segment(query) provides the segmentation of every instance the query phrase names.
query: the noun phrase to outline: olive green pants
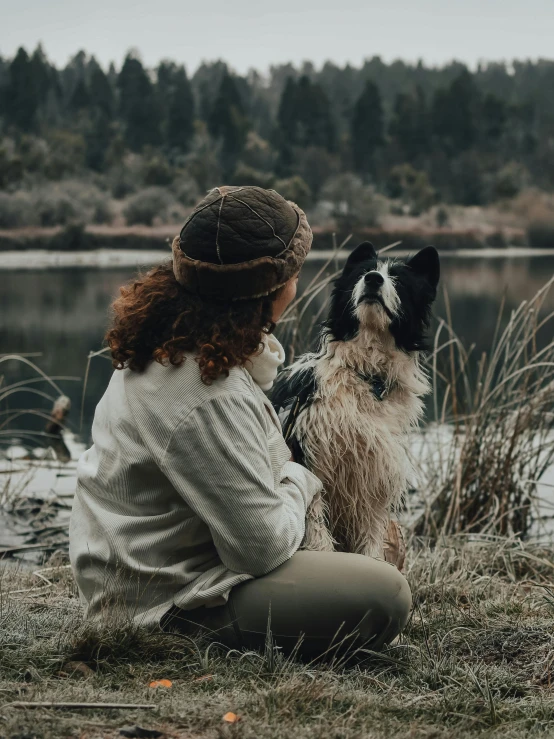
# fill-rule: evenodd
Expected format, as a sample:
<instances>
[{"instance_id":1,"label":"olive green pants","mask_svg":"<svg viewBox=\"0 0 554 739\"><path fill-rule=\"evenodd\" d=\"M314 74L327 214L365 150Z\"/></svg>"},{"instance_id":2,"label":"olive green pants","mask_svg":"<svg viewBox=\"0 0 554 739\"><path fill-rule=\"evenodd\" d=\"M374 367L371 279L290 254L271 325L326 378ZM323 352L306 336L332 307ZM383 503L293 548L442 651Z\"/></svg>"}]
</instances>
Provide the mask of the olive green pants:
<instances>
[{"instance_id":1,"label":"olive green pants","mask_svg":"<svg viewBox=\"0 0 554 739\"><path fill-rule=\"evenodd\" d=\"M190 634L201 630L217 641L229 647L263 649L269 631L274 644L287 654L294 652L302 657L314 658L320 655L341 653L363 647L376 651L394 638L407 622L411 605L411 593L407 582L393 565L357 554L328 552L298 551L287 561L266 575L240 584L232 589L227 603L223 606L185 610L174 607L163 616L160 626L165 630Z\"/></svg>"}]
</instances>

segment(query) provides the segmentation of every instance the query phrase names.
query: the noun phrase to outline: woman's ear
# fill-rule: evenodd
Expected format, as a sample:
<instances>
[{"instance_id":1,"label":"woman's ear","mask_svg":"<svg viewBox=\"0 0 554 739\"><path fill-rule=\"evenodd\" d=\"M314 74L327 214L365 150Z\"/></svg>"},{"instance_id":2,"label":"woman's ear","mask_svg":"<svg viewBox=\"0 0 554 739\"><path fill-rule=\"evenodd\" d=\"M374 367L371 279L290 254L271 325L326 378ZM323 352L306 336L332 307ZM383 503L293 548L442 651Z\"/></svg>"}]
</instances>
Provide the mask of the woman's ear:
<instances>
[{"instance_id":1,"label":"woman's ear","mask_svg":"<svg viewBox=\"0 0 554 739\"><path fill-rule=\"evenodd\" d=\"M415 272L425 277L434 288L437 287L440 277L440 261L438 252L434 247L430 246L420 251L408 261L409 267Z\"/></svg>"},{"instance_id":2,"label":"woman's ear","mask_svg":"<svg viewBox=\"0 0 554 739\"><path fill-rule=\"evenodd\" d=\"M358 245L350 254L346 262L343 270L343 274L347 273L355 266L362 262L371 261L377 261L377 253L374 247L371 243L366 241Z\"/></svg>"}]
</instances>

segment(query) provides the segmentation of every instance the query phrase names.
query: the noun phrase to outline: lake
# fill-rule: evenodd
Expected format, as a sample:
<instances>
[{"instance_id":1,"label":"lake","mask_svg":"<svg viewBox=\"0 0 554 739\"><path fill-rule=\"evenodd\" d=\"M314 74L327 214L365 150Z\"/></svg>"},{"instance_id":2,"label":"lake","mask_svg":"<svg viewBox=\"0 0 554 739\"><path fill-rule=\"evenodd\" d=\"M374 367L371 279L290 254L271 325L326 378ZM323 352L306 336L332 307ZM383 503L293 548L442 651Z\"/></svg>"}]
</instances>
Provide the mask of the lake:
<instances>
[{"instance_id":1,"label":"lake","mask_svg":"<svg viewBox=\"0 0 554 739\"><path fill-rule=\"evenodd\" d=\"M131 278L136 270L131 266L41 268L35 269L28 263L24 269L0 270L0 353L26 353L48 376L73 379L57 379L57 383L72 400L70 425L80 436L81 441L88 445L94 410L113 371L106 357L92 358L84 403L83 426L79 427L82 389L89 353L100 349L108 321L110 303L117 294L119 286ZM500 303L505 299L505 316L522 301L534 295L554 273L554 256L482 256L477 253L469 256L442 255L442 286L447 293L454 328L466 346L474 344L477 356L489 349L493 339ZM0 366L0 372L8 383L37 375L29 368L10 360ZM19 393L12 396L11 408L48 407L48 403L38 396ZM303 269L300 292L322 265L315 253ZM40 419L22 416L19 428L43 428L44 422ZM445 301L442 291L434 311L438 317L445 315ZM554 310L554 291L545 304L545 310ZM321 308L326 296L322 294L313 306L316 311ZM33 386L47 390L43 383Z\"/></svg>"}]
</instances>

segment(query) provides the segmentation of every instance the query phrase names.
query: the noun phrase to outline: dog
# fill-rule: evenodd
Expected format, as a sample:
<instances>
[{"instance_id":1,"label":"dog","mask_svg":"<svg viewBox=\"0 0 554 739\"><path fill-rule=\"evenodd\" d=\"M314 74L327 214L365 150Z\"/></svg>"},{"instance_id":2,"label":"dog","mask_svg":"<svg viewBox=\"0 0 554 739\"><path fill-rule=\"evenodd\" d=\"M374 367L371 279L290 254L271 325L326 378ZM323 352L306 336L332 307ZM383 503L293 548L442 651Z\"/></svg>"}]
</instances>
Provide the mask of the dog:
<instances>
[{"instance_id":1,"label":"dog","mask_svg":"<svg viewBox=\"0 0 554 739\"><path fill-rule=\"evenodd\" d=\"M391 514L401 504L412 474L407 451L408 433L416 427L423 413L423 398L430 390L429 380L421 363L421 355L427 348L426 338L440 275L439 255L433 247L424 248L408 260L380 259L372 244L364 241L349 256L341 274L334 282L328 316L322 328L317 352L305 354L278 375L271 398L273 405L284 421L283 431L294 451L295 457L323 481L323 494L315 498L308 511L303 549L352 552L382 558L385 535Z\"/></svg>"}]
</instances>

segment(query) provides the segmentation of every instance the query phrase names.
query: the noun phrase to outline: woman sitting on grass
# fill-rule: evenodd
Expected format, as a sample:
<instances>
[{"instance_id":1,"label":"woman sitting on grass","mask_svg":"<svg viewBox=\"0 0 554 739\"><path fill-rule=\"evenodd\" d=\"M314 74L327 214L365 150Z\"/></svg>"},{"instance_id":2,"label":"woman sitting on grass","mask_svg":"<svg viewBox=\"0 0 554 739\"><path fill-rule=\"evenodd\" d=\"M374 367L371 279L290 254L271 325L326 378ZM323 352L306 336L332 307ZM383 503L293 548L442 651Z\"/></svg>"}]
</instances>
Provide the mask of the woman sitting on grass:
<instances>
[{"instance_id":1,"label":"woman sitting on grass","mask_svg":"<svg viewBox=\"0 0 554 739\"><path fill-rule=\"evenodd\" d=\"M70 525L70 557L88 619L105 620L123 612L137 624L188 633L202 628L214 639L232 647L260 648L264 643L269 622L275 645L311 657L324 653L333 644L366 645L375 650L394 638L407 621L411 600L409 585L393 565L354 554L299 550L304 534L306 509L321 486L319 479L293 460L282 435L279 420L266 396L285 354L271 332L295 294L299 271L311 246L312 234L303 211L274 192L256 187L223 187L212 190L194 211L173 243L173 261L155 268L123 289L114 304L114 323L107 336L116 371L96 409L92 430L93 444L79 459L77 490Z\"/></svg>"}]
</instances>

